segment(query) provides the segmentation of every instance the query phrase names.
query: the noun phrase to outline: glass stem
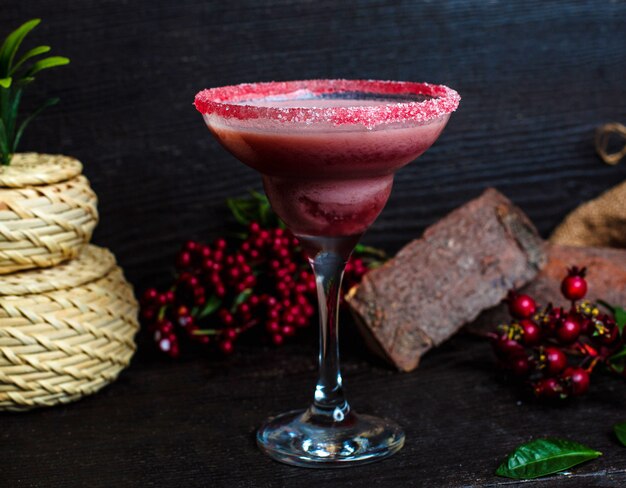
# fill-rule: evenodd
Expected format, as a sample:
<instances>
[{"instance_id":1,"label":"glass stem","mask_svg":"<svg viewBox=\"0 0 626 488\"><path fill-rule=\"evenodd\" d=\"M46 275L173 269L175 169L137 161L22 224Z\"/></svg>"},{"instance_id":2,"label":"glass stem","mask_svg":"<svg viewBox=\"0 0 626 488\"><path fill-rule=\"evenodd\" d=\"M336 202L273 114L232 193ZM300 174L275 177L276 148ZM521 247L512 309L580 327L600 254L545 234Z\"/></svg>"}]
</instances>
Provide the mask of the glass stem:
<instances>
[{"instance_id":1,"label":"glass stem","mask_svg":"<svg viewBox=\"0 0 626 488\"><path fill-rule=\"evenodd\" d=\"M340 368L338 336L338 308L340 301L341 284L347 259L334 252L318 252L315 257L309 260L314 272L316 281L319 310L320 330L319 376L315 391L312 412L330 422L342 422L351 410L344 396Z\"/></svg>"}]
</instances>

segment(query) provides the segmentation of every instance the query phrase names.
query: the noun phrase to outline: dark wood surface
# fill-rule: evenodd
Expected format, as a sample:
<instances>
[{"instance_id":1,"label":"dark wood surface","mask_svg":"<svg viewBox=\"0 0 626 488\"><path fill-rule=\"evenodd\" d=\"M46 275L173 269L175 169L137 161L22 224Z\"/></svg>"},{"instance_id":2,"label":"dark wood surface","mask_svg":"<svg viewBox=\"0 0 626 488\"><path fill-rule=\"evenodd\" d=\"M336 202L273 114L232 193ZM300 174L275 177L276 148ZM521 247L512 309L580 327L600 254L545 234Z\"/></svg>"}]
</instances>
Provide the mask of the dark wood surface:
<instances>
[{"instance_id":1,"label":"dark wood surface","mask_svg":"<svg viewBox=\"0 0 626 488\"><path fill-rule=\"evenodd\" d=\"M31 42L51 44L57 53L72 57L71 66L43 74L29 107L47 95L60 95L61 105L47 112L24 138L22 149L64 153L80 157L100 199L101 221L94 240L113 249L137 288L168 280L171 258L183 238L209 239L221 230L224 220L223 199L260 186L257 175L232 159L211 139L191 103L195 92L204 87L247 81L320 77L362 77L423 80L449 84L463 95L461 107L436 145L422 159L399 173L390 203L365 239L393 251L456 206L479 194L487 186L496 186L528 213L545 236L570 209L626 177L626 165L606 167L593 155L593 130L600 123L626 120L626 5L622 2L468 1L337 1L93 0L0 0L0 31L4 33L29 17L44 17ZM314 337L309 344L289 345L277 352L251 349L227 363L200 357L171 363L151 354L145 347L116 385L75 405L0 417L0 486L491 486L505 482L492 474L504 454L518 443L540 435L560 435L584 442L606 453L600 459L575 470L576 478L558 477L534 483L540 486L623 486L626 482L626 453L610 435L611 424L626 417L624 384L600 379L589 398L558 409L517 402L515 394L495 381L487 346L474 339L460 336L428 355L416 373L399 374L377 364L354 344L345 366L349 392L356 409L392 416L406 426L409 441L396 458L369 467L338 471L305 471L278 465L261 456L253 444L253 431L264 417L306 403L314 378Z\"/></svg>"},{"instance_id":2,"label":"dark wood surface","mask_svg":"<svg viewBox=\"0 0 626 488\"><path fill-rule=\"evenodd\" d=\"M618 487L626 485L625 449L611 435L612 424L626 419L626 390L622 381L606 377L594 382L591 393L580 401L556 408L519 400L515 392L497 381L488 345L479 339L459 336L427 355L416 373L401 374L373 364L366 354L346 347L344 375L350 400L356 410L391 417L406 427L406 445L394 458L367 466L337 470L310 470L282 465L264 456L255 446L254 431L267 416L306 405L311 397L315 379L314 340L308 345L291 345L278 350L246 350L228 362L193 360L165 363L162 359L141 357L115 384L96 395L72 405L20 414L3 415L0 421L2 468L0 472L0 486L51 487L310 487L414 486L425 487L465 487L516 485L493 474L506 453L521 443L540 436L559 436L582 442L604 453L600 459L574 469L575 476L559 475L536 481L530 486ZM355 340L344 336L346 346Z\"/></svg>"}]
</instances>

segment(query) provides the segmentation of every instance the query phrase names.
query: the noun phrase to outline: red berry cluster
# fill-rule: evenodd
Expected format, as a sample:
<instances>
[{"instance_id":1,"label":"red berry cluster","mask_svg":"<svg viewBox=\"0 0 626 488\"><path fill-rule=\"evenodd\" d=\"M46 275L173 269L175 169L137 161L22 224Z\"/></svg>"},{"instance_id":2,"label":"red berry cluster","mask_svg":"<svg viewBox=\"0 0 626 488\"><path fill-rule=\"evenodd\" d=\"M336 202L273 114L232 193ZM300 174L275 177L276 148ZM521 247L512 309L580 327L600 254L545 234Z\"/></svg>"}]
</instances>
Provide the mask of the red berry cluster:
<instances>
[{"instance_id":1,"label":"red berry cluster","mask_svg":"<svg viewBox=\"0 0 626 488\"><path fill-rule=\"evenodd\" d=\"M527 295L510 292L507 301L509 311L513 319L510 323L500 326L498 333L490 335L494 351L502 368L531 388L536 397L543 399L561 399L586 394L590 384L590 374L598 364L603 364L609 369L621 374L623 371L611 362L611 357L623 348L624 341L612 315L601 313L597 304L582 300L588 292L584 269L572 267L561 283L561 292L571 303L570 308L555 307L551 304L540 311L534 299Z\"/></svg>"},{"instance_id":2,"label":"red berry cluster","mask_svg":"<svg viewBox=\"0 0 626 488\"><path fill-rule=\"evenodd\" d=\"M280 346L287 337L295 335L297 330L309 325L315 312L316 294L315 278L302 252L297 239L288 231L281 228L262 228L258 222L251 222L245 239L229 242L221 237L208 246L191 240L185 244L176 259L177 274L174 283L167 291L159 292L153 288L146 290L143 296L141 314L143 320L161 351L173 357L179 356L182 336L198 343L215 346L224 354L233 353L235 340L253 328L263 340ZM348 287L358 283L369 268L363 258L355 257L347 264L345 282Z\"/></svg>"}]
</instances>

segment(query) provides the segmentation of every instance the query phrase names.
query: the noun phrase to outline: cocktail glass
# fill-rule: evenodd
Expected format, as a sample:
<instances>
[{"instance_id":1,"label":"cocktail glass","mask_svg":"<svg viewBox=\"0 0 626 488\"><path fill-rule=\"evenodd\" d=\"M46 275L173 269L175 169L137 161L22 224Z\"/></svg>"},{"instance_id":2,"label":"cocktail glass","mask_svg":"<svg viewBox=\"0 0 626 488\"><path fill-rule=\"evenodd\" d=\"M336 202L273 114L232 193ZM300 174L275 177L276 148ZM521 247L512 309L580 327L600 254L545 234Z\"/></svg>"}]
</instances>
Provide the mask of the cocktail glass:
<instances>
[{"instance_id":1,"label":"cocktail glass","mask_svg":"<svg viewBox=\"0 0 626 488\"><path fill-rule=\"evenodd\" d=\"M309 409L288 412L270 419L257 431L257 443L262 450L278 461L306 467L349 466L380 460L398 451L404 444L404 431L392 420L354 413L345 397L339 363L338 334L338 307L344 267L356 243L381 212L389 197L395 172L427 150L439 136L460 99L456 92L444 86L421 83L365 80L307 80L301 81L246 84L204 90L196 95L195 105L212 133L223 146L241 161L262 174L265 191L274 210L298 238L315 273L319 306L320 332L319 377Z\"/></svg>"}]
</instances>

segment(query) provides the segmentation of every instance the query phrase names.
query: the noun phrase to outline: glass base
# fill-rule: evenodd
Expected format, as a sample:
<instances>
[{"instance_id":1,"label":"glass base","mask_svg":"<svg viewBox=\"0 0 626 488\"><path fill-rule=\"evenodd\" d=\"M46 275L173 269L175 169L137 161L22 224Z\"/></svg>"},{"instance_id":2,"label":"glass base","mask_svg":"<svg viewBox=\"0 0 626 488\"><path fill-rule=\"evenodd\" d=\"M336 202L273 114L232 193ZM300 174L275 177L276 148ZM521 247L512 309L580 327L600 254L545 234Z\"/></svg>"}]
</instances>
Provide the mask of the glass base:
<instances>
[{"instance_id":1,"label":"glass base","mask_svg":"<svg viewBox=\"0 0 626 488\"><path fill-rule=\"evenodd\" d=\"M404 444L405 436L403 430L395 423L389 420L367 415L359 415L351 412L340 422L328 421L327 417L313 414L313 409L288 412L268 420L257 432L257 443L261 450L277 461L296 466L318 468L354 466L374 462L389 457L401 449Z\"/></svg>"}]
</instances>

